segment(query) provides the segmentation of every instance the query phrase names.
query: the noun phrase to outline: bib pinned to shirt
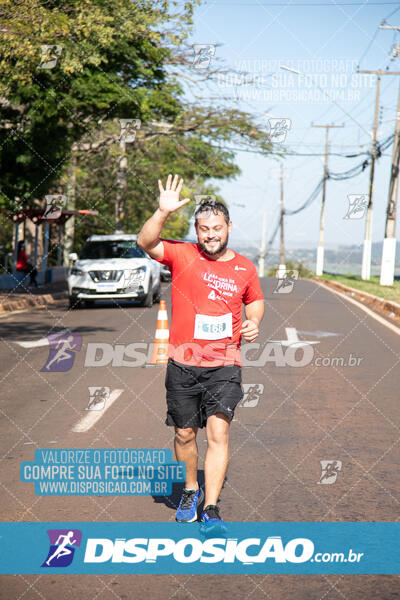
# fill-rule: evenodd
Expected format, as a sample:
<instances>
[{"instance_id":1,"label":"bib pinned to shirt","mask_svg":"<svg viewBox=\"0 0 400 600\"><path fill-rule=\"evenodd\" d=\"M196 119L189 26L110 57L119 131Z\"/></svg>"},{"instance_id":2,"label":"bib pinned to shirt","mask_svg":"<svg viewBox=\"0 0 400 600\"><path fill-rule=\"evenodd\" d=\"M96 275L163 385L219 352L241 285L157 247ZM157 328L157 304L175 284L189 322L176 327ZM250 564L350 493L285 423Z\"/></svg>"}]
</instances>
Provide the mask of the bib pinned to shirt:
<instances>
[{"instance_id":1,"label":"bib pinned to shirt","mask_svg":"<svg viewBox=\"0 0 400 600\"><path fill-rule=\"evenodd\" d=\"M226 313L228 314L215 316L197 314L195 318L194 339L215 340L232 337L232 313Z\"/></svg>"}]
</instances>

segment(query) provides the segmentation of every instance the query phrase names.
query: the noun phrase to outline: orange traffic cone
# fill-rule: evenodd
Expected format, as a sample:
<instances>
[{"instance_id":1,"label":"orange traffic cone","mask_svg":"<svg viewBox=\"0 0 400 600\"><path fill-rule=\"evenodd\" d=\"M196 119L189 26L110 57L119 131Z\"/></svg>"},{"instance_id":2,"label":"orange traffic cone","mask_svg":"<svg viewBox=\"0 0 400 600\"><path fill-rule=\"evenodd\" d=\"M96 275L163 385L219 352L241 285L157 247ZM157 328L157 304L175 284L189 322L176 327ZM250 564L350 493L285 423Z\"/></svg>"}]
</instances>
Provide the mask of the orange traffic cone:
<instances>
[{"instance_id":1,"label":"orange traffic cone","mask_svg":"<svg viewBox=\"0 0 400 600\"><path fill-rule=\"evenodd\" d=\"M149 364L158 365L162 365L167 364L168 360L169 332L168 318L165 300L161 300L158 312L156 330L152 356L151 360Z\"/></svg>"}]
</instances>

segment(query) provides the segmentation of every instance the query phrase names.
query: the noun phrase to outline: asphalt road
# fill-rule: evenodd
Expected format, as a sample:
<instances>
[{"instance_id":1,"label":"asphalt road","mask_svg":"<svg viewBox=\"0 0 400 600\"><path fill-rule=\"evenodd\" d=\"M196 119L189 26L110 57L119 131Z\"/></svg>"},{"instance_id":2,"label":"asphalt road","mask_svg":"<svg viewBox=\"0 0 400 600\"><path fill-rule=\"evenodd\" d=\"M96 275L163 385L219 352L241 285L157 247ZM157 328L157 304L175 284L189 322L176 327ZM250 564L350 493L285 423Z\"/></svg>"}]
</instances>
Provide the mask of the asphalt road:
<instances>
[{"instance_id":1,"label":"asphalt road","mask_svg":"<svg viewBox=\"0 0 400 600\"><path fill-rule=\"evenodd\" d=\"M310 281L297 281L292 294L274 294L275 280L265 278L262 283L266 298L266 312L259 339L260 347L247 352L249 366L243 367L243 384L252 390L237 409L231 428L231 462L221 496L221 513L226 521L394 521L399 519L400 496L398 472L400 467L399 336L344 299ZM173 497L57 497L35 496L33 484L19 481L20 461L33 460L34 448L172 448L172 429L165 425L164 367L152 368L125 366L84 366L90 342L108 344L118 357L128 343L153 342L158 306L148 309L135 306L106 304L70 312L66 304L12 315L0 320L1 380L0 462L2 493L1 521L173 521L180 488L175 485ZM116 598L194 600L212 599L333 600L400 599L399 576L335 575L326 576L258 575L191 575L146 576L136 575L49 575L4 575L0 579L0 598L9 600L54 598L100 600ZM43 371L50 351L46 344L23 348L18 342L37 341L68 328L75 336L74 362L66 372ZM74 427L88 413L89 390L94 385L121 391L115 401L86 432L74 432ZM267 340L286 341L287 335L314 342L312 363L298 366L302 351L291 357L292 364L282 365L282 354L271 349L259 360ZM335 461L339 469L334 483L319 484L323 472L320 461ZM206 447L204 432L199 432L200 470ZM163 294L170 312L169 285L163 283Z\"/></svg>"}]
</instances>

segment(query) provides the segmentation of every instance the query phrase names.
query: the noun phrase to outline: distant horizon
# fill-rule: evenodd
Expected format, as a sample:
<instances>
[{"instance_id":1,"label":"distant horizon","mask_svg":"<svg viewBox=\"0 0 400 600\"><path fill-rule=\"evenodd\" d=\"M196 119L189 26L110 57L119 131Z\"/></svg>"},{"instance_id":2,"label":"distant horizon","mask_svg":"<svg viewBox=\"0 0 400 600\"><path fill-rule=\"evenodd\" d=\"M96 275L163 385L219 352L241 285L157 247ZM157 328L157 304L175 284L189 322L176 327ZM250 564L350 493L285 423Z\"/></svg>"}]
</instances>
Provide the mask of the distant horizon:
<instances>
[{"instance_id":1,"label":"distant horizon","mask_svg":"<svg viewBox=\"0 0 400 600\"><path fill-rule=\"evenodd\" d=\"M297 242L285 241L285 248L288 250L299 250L297 249L305 250L316 251L316 247L311 241L303 242ZM259 249L261 242L255 240L253 244L246 243L242 240L235 240L230 237L228 247L244 248L245 249L255 248ZM353 247L362 248L364 244L360 243L347 244L341 243L326 243L324 246L326 250L335 250L341 248L348 248ZM187 236L181 240L183 241L193 243L197 242L196 236ZM273 247L268 252L279 252L279 246L276 242ZM382 246L382 241L372 242L372 246ZM397 246L400 242L398 239L396 242Z\"/></svg>"}]
</instances>

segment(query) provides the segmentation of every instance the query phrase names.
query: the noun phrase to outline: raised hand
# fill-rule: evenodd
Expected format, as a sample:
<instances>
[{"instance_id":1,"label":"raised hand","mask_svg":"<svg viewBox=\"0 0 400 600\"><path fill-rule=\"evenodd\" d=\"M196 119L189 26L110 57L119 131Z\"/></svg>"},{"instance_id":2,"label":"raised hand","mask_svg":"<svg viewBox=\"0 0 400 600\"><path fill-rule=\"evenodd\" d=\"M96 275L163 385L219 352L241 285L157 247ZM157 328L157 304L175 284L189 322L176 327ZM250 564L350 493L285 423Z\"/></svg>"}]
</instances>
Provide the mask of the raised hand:
<instances>
[{"instance_id":1,"label":"raised hand","mask_svg":"<svg viewBox=\"0 0 400 600\"><path fill-rule=\"evenodd\" d=\"M175 175L173 180L171 174L169 174L167 180L166 185L164 190L161 180L158 180L158 184L160 192L159 203L159 208L162 212L169 213L174 212L186 204L191 200L187 198L182 200L179 198L182 188L184 180L181 178L179 182L179 176Z\"/></svg>"}]
</instances>

